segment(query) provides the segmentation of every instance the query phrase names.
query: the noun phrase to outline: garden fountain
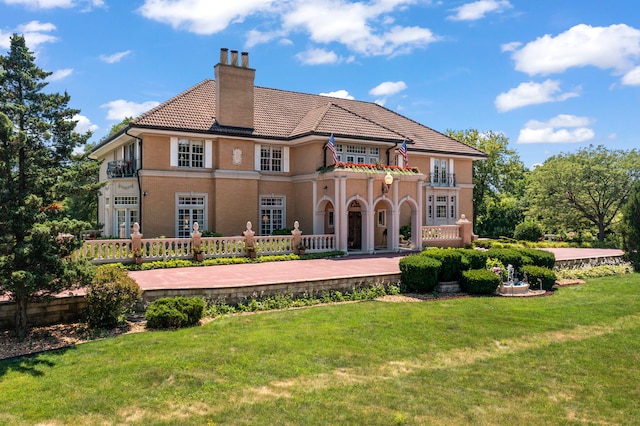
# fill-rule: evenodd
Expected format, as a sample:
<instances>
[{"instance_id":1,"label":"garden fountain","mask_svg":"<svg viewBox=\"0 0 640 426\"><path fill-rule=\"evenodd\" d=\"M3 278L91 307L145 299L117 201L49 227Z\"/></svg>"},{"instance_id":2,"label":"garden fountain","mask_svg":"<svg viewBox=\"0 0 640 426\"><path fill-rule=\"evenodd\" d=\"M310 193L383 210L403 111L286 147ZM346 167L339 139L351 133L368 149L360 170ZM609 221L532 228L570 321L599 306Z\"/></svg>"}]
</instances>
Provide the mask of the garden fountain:
<instances>
[{"instance_id":1,"label":"garden fountain","mask_svg":"<svg viewBox=\"0 0 640 426\"><path fill-rule=\"evenodd\" d=\"M526 272L522 281L521 281L516 277L514 268L510 263L507 267L507 281L502 281L498 289L498 293L502 295L526 295L529 291L530 286L527 280Z\"/></svg>"}]
</instances>

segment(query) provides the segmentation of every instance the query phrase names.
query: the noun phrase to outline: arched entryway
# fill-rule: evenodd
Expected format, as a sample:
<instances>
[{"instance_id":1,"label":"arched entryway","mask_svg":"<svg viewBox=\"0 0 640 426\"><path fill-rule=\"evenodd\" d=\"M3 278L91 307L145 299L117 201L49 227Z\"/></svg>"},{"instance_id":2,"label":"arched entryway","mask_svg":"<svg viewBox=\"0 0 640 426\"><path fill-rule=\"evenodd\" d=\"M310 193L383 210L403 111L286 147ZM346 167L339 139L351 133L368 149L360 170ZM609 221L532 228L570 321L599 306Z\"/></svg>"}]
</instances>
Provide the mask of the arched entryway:
<instances>
[{"instance_id":1,"label":"arched entryway","mask_svg":"<svg viewBox=\"0 0 640 426\"><path fill-rule=\"evenodd\" d=\"M373 237L375 250L393 250L393 242L392 233L394 228L391 222L393 217L392 212L392 206L389 199L384 198L377 200L374 207L373 228Z\"/></svg>"},{"instance_id":2,"label":"arched entryway","mask_svg":"<svg viewBox=\"0 0 640 426\"><path fill-rule=\"evenodd\" d=\"M356 199L350 202L348 208L347 246L349 250L362 250L362 206L359 200Z\"/></svg>"},{"instance_id":3,"label":"arched entryway","mask_svg":"<svg viewBox=\"0 0 640 426\"><path fill-rule=\"evenodd\" d=\"M400 214L399 215L399 234L402 234L405 238L401 236L399 238L399 248L418 249L418 250L422 248L422 230L420 213L417 202L412 198L407 196L400 200L399 205ZM408 229L408 235L406 235Z\"/></svg>"}]
</instances>

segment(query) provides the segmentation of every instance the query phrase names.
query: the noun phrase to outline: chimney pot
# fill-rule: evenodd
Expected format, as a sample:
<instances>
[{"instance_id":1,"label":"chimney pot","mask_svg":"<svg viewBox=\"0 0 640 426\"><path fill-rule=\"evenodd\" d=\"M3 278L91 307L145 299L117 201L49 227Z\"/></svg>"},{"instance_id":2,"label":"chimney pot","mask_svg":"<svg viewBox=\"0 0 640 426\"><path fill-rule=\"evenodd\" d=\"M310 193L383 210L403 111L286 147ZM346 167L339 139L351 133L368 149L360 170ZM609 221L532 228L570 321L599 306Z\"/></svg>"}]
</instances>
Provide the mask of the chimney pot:
<instances>
[{"instance_id":1,"label":"chimney pot","mask_svg":"<svg viewBox=\"0 0 640 426\"><path fill-rule=\"evenodd\" d=\"M248 52L243 52L241 53L242 57L242 61L241 66L244 68L248 68L249 66L249 61Z\"/></svg>"},{"instance_id":2,"label":"chimney pot","mask_svg":"<svg viewBox=\"0 0 640 426\"><path fill-rule=\"evenodd\" d=\"M226 65L228 64L228 49L226 48L221 48L220 51L220 63Z\"/></svg>"},{"instance_id":3,"label":"chimney pot","mask_svg":"<svg viewBox=\"0 0 640 426\"><path fill-rule=\"evenodd\" d=\"M231 65L237 67L238 65L238 51L236 50L231 50Z\"/></svg>"}]
</instances>

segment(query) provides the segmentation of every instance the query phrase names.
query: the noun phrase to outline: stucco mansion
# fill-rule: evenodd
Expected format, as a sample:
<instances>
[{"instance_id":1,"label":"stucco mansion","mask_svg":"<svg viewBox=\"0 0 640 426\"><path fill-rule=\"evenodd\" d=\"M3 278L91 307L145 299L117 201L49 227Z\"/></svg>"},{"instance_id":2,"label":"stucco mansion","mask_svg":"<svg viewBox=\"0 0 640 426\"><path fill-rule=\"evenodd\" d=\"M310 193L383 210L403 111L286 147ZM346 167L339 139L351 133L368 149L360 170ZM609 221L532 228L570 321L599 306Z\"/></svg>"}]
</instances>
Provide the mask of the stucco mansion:
<instances>
[{"instance_id":1,"label":"stucco mansion","mask_svg":"<svg viewBox=\"0 0 640 426\"><path fill-rule=\"evenodd\" d=\"M254 86L255 69L250 68L248 53L221 49L219 62L214 68L215 80L207 79L131 121L125 128L100 143L91 153L92 158L102 161L99 180L106 182L99 198L99 221L104 224L103 235L129 237L133 223L138 222L145 237L189 237L194 221L204 230L216 231L226 236L240 235L250 220L257 235L268 235L281 228L292 228L295 220L305 234L334 234L337 249L371 252L377 248L398 249L400 226L410 225L413 246L420 247L422 226L454 224L463 214L472 218L472 162L487 157L483 153L377 104Z\"/></svg>"}]
</instances>

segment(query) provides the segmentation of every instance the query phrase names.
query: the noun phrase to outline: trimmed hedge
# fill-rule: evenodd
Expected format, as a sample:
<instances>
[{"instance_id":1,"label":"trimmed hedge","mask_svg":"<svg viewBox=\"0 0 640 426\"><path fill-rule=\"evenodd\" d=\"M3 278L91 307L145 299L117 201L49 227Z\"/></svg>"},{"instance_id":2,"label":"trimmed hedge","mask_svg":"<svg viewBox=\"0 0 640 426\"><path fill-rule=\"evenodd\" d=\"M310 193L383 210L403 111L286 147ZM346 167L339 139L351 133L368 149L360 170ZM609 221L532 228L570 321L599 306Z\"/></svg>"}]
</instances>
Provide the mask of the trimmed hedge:
<instances>
[{"instance_id":1,"label":"trimmed hedge","mask_svg":"<svg viewBox=\"0 0 640 426\"><path fill-rule=\"evenodd\" d=\"M492 272L485 269L474 269L462 272L462 278L460 282L461 289L466 292L472 294L494 294L500 284L500 280L498 276Z\"/></svg>"},{"instance_id":2,"label":"trimmed hedge","mask_svg":"<svg viewBox=\"0 0 640 426\"><path fill-rule=\"evenodd\" d=\"M401 273L401 281L406 290L427 293L431 292L436 288L438 280L438 272L443 264L435 258L419 255L410 255L399 260L399 265Z\"/></svg>"},{"instance_id":3,"label":"trimmed hedge","mask_svg":"<svg viewBox=\"0 0 640 426\"><path fill-rule=\"evenodd\" d=\"M527 264L553 269L555 265L555 256L553 253L543 250L533 249L524 248L519 250L525 258L523 258L525 266Z\"/></svg>"},{"instance_id":4,"label":"trimmed hedge","mask_svg":"<svg viewBox=\"0 0 640 426\"><path fill-rule=\"evenodd\" d=\"M520 249L496 248L491 248L486 252L488 257L497 259L501 261L507 267L510 263L514 268L516 270L521 270L524 263L524 259Z\"/></svg>"},{"instance_id":5,"label":"trimmed hedge","mask_svg":"<svg viewBox=\"0 0 640 426\"><path fill-rule=\"evenodd\" d=\"M159 298L152 302L147 309L145 316L148 328L178 328L197 324L204 314L205 302L202 298L195 297L195 298L180 297L168 298Z\"/></svg>"},{"instance_id":6,"label":"trimmed hedge","mask_svg":"<svg viewBox=\"0 0 640 426\"><path fill-rule=\"evenodd\" d=\"M463 256L459 249L429 249L422 252L421 255L439 260L442 264L438 272L438 281L445 282L458 280L460 276L460 272L462 268L463 261L462 260Z\"/></svg>"},{"instance_id":7,"label":"trimmed hedge","mask_svg":"<svg viewBox=\"0 0 640 426\"><path fill-rule=\"evenodd\" d=\"M539 287L538 279L542 279L542 285L544 290L551 291L555 283L557 278L555 272L549 268L532 265L525 265L523 270L527 275L527 280L530 285L530 289L538 289Z\"/></svg>"},{"instance_id":8,"label":"trimmed hedge","mask_svg":"<svg viewBox=\"0 0 640 426\"><path fill-rule=\"evenodd\" d=\"M142 292L138 284L128 275L126 271L114 266L104 266L97 269L96 273L90 285L88 286L85 297L88 305L87 312L87 320L90 327L95 328L113 328L123 321L126 313L131 310L140 297Z\"/></svg>"},{"instance_id":9,"label":"trimmed hedge","mask_svg":"<svg viewBox=\"0 0 640 426\"><path fill-rule=\"evenodd\" d=\"M544 235L542 228L538 223L531 221L525 221L516 225L514 233L514 239L518 240L533 241L538 241Z\"/></svg>"},{"instance_id":10,"label":"trimmed hedge","mask_svg":"<svg viewBox=\"0 0 640 426\"><path fill-rule=\"evenodd\" d=\"M488 256L486 252L474 249L461 249L457 250L462 254L462 270L477 269L485 269L486 263Z\"/></svg>"}]
</instances>

